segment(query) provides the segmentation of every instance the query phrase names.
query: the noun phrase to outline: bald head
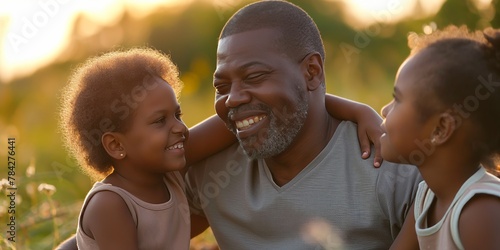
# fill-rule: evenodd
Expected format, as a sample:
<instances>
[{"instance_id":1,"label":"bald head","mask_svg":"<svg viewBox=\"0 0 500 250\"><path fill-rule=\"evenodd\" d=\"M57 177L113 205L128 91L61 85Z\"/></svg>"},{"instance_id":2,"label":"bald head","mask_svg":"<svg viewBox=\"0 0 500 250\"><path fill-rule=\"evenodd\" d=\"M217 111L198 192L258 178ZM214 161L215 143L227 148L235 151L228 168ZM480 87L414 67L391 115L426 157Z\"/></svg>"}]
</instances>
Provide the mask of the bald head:
<instances>
[{"instance_id":1,"label":"bald head","mask_svg":"<svg viewBox=\"0 0 500 250\"><path fill-rule=\"evenodd\" d=\"M294 4L283 1L263 1L247 5L235 13L226 23L220 35L219 40L231 35L247 31L251 31L264 28L269 28L274 29L281 34L277 42L277 48L281 49L291 58L298 61L302 59L309 53L316 52L320 54L323 61L325 57L324 49L320 33L315 23L309 15L302 9Z\"/></svg>"}]
</instances>

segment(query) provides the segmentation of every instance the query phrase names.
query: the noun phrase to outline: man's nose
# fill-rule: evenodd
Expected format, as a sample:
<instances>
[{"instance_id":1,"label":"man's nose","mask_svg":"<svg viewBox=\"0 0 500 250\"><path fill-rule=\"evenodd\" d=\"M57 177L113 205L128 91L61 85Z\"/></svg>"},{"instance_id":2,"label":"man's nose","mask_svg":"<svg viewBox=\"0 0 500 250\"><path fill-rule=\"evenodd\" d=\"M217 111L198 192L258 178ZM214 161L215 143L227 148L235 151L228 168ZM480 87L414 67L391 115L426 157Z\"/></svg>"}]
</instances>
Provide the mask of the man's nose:
<instances>
[{"instance_id":1,"label":"man's nose","mask_svg":"<svg viewBox=\"0 0 500 250\"><path fill-rule=\"evenodd\" d=\"M244 88L241 83L233 83L229 92L227 98L225 102L226 107L231 108L237 107L242 104L247 103L250 101L251 97L247 89Z\"/></svg>"}]
</instances>

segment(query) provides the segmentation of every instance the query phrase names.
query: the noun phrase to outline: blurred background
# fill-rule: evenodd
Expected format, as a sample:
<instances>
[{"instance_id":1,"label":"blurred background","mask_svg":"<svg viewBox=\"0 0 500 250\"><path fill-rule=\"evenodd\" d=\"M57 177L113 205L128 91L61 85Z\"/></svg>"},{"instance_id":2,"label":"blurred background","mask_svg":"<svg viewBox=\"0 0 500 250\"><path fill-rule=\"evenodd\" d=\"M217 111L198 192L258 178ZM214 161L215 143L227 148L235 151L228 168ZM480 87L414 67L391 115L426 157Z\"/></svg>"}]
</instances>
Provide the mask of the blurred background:
<instances>
[{"instance_id":1,"label":"blurred background","mask_svg":"<svg viewBox=\"0 0 500 250\"><path fill-rule=\"evenodd\" d=\"M8 177L9 138L15 138L15 175L16 194L14 215L6 188L11 186L1 180L2 194L0 198L0 249L50 249L76 231L78 213L85 195L94 182L80 171L76 163L63 148L57 125L60 92L73 69L87 58L113 49L137 46L150 46L168 53L179 68L185 85L181 97L184 120L189 127L214 114L212 78L218 34L228 18L242 6L253 1L233 0L108 0L92 1L58 0L20 1L0 0L0 160L0 179ZM399 66L409 53L406 37L412 33L428 33L451 24L466 25L472 29L483 29L487 27L499 27L498 0L319 0L309 1L293 0L313 17L322 33L327 53L326 70L327 92L369 104L377 110L391 100L394 76ZM200 249L215 242L208 232L193 240L192 249ZM12 236L7 225L15 215L15 244L8 239Z\"/></svg>"}]
</instances>

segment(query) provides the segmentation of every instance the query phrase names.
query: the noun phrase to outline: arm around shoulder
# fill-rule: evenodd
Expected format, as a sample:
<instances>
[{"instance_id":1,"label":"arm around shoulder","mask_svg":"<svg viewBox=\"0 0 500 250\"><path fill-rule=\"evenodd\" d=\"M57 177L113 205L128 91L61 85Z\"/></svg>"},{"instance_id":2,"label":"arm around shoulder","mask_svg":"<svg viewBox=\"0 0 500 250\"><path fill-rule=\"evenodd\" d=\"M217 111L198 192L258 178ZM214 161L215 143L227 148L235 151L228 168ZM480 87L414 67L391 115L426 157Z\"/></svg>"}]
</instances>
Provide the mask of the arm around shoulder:
<instances>
[{"instance_id":1,"label":"arm around shoulder","mask_svg":"<svg viewBox=\"0 0 500 250\"><path fill-rule=\"evenodd\" d=\"M227 129L224 123L217 115L213 115L202 122L189 129L189 137L185 144L186 156L186 165L189 166L214 154L228 147L236 142L236 138L234 134Z\"/></svg>"},{"instance_id":2,"label":"arm around shoulder","mask_svg":"<svg viewBox=\"0 0 500 250\"><path fill-rule=\"evenodd\" d=\"M330 94L326 94L325 99L325 105L328 112L334 117L341 120L346 120L351 121L357 123L362 120L364 120L365 116L369 116L372 118L376 118L376 120L381 122L381 118L375 110L369 106L363 103L358 102Z\"/></svg>"},{"instance_id":3,"label":"arm around shoulder","mask_svg":"<svg viewBox=\"0 0 500 250\"><path fill-rule=\"evenodd\" d=\"M382 134L382 130L380 126L382 122L381 118L375 110L369 106L365 104L336 96L330 94L326 94L325 104L327 110L330 115L340 120L347 120L358 124L358 138L362 154L362 158L367 159L371 153L371 142L374 144L375 148L374 167L378 167L382 164L382 160L379 140Z\"/></svg>"}]
</instances>

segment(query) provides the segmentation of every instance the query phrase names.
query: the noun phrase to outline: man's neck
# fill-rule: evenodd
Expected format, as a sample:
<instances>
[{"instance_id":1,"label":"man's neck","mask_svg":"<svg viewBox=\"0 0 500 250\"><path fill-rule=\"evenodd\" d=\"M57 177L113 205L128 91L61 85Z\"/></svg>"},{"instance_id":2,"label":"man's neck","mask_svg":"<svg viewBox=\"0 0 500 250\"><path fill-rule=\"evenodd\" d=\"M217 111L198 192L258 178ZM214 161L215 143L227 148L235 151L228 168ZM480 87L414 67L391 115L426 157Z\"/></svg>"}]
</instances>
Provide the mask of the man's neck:
<instances>
[{"instance_id":1,"label":"man's neck","mask_svg":"<svg viewBox=\"0 0 500 250\"><path fill-rule=\"evenodd\" d=\"M316 121L307 121L289 148L277 156L265 159L267 165L273 177L273 179L278 186L283 186L294 178L312 161L317 157L330 141L338 126L340 121L330 116L325 109L325 113L321 119L316 119Z\"/></svg>"}]
</instances>

